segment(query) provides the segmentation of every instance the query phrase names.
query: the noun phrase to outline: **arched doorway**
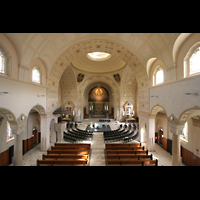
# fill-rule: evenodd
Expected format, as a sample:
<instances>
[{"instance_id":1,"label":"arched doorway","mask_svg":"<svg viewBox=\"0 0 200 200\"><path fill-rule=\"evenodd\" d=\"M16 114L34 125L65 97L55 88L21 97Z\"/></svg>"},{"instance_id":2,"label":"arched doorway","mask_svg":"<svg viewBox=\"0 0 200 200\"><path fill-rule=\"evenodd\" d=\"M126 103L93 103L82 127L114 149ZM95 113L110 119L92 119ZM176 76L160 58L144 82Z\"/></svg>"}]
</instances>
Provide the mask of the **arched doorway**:
<instances>
[{"instance_id":1,"label":"arched doorway","mask_svg":"<svg viewBox=\"0 0 200 200\"><path fill-rule=\"evenodd\" d=\"M34 147L41 142L41 115L44 115L45 113L44 107L38 104L34 106L30 109L30 110L28 114L27 123L27 131L24 133L23 138L23 153L25 153Z\"/></svg>"},{"instance_id":2,"label":"arched doorway","mask_svg":"<svg viewBox=\"0 0 200 200\"><path fill-rule=\"evenodd\" d=\"M155 116L155 143L156 143L167 151L168 149L167 142L168 144L168 119L167 114L165 110L162 106L158 105L157 105L152 108L151 113L152 116Z\"/></svg>"},{"instance_id":3,"label":"arched doorway","mask_svg":"<svg viewBox=\"0 0 200 200\"><path fill-rule=\"evenodd\" d=\"M23 153L25 153L34 147L38 144L39 144L41 140L40 127L41 122L40 115L37 109L36 108L32 108L29 113L28 115L27 124L27 130L26 135L23 136Z\"/></svg>"}]
</instances>

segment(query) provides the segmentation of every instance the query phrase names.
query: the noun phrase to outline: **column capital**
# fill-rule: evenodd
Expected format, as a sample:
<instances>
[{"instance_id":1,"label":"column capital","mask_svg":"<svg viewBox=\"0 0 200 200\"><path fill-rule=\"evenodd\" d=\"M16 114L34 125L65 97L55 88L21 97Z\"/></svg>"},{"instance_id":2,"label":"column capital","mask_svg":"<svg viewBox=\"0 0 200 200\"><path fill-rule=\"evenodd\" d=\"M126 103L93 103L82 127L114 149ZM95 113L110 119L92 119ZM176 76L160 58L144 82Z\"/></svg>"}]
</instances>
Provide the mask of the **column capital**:
<instances>
[{"instance_id":1,"label":"column capital","mask_svg":"<svg viewBox=\"0 0 200 200\"><path fill-rule=\"evenodd\" d=\"M10 124L12 130L12 134L19 135L23 133L24 131L25 133L25 129L26 125L24 124L19 125L15 124L14 126L14 124Z\"/></svg>"},{"instance_id":2,"label":"column capital","mask_svg":"<svg viewBox=\"0 0 200 200\"><path fill-rule=\"evenodd\" d=\"M184 127L184 125L177 125L170 123L169 124L170 132L176 135L181 135L183 131Z\"/></svg>"}]
</instances>

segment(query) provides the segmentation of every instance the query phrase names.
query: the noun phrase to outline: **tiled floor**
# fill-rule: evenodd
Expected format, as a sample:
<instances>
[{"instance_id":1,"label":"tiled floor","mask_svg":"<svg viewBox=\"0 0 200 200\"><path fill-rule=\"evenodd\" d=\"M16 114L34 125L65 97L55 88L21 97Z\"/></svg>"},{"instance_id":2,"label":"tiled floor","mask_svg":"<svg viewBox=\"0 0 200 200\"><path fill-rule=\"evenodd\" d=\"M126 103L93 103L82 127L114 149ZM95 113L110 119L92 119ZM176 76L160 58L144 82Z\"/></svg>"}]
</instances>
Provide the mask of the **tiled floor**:
<instances>
[{"instance_id":1,"label":"tiled floor","mask_svg":"<svg viewBox=\"0 0 200 200\"><path fill-rule=\"evenodd\" d=\"M103 132L95 132L93 136L93 139L91 143L91 151L92 149L90 161L90 166L105 166L105 158L104 151L105 147L103 135ZM149 154L153 154L153 159L158 159L158 165L161 166L172 166L172 155L170 154L161 147L156 144L155 145L155 152L149 152ZM37 159L42 159L42 154L46 154L46 152L41 152L40 149L40 144L39 144L26 153L23 157L23 166L36 166L36 163ZM98 122L98 119L87 119L82 121L82 123L78 125L78 128L83 129L85 130L87 126L90 122L94 122L92 123ZM120 123L116 123L113 119L109 124L112 130L117 129ZM145 142L141 144L145 146ZM52 142L51 146L55 145Z\"/></svg>"}]
</instances>

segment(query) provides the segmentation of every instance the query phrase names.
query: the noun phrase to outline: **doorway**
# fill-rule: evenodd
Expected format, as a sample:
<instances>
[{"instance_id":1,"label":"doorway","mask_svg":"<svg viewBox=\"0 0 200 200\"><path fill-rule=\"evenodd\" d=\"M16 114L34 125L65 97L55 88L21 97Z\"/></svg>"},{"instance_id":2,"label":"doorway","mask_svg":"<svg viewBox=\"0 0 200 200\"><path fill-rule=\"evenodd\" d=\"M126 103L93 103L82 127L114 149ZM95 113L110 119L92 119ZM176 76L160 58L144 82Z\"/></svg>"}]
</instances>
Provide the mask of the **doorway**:
<instances>
[{"instance_id":1,"label":"doorway","mask_svg":"<svg viewBox=\"0 0 200 200\"><path fill-rule=\"evenodd\" d=\"M37 132L38 134L37 128L33 128L32 133L32 147L33 147L38 143L37 140L37 134L38 136Z\"/></svg>"},{"instance_id":2,"label":"doorway","mask_svg":"<svg viewBox=\"0 0 200 200\"><path fill-rule=\"evenodd\" d=\"M156 134L155 132L155 137L156 141L155 141L159 146L163 147L163 135L164 137L163 133L163 129L161 126Z\"/></svg>"}]
</instances>

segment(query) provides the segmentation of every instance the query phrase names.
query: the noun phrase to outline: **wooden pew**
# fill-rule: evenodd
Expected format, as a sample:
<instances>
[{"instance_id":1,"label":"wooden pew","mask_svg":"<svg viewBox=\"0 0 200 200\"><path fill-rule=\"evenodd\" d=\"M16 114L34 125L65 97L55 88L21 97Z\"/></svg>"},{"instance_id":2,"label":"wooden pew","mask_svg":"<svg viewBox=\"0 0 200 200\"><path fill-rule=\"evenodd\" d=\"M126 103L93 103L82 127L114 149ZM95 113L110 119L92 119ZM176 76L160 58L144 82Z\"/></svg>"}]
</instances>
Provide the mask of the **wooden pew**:
<instances>
[{"instance_id":1,"label":"wooden pew","mask_svg":"<svg viewBox=\"0 0 200 200\"><path fill-rule=\"evenodd\" d=\"M128 154L143 155L148 155L148 150L106 150L106 155L111 154L118 154L116 155L124 154Z\"/></svg>"},{"instance_id":2,"label":"wooden pew","mask_svg":"<svg viewBox=\"0 0 200 200\"><path fill-rule=\"evenodd\" d=\"M158 164L157 159L155 160L131 160L127 159L129 160L107 160L107 166L157 166Z\"/></svg>"},{"instance_id":3,"label":"wooden pew","mask_svg":"<svg viewBox=\"0 0 200 200\"><path fill-rule=\"evenodd\" d=\"M81 155L79 154L83 155L87 154L88 156L90 154L90 150L47 150L47 154L50 155L48 154L52 155L50 154L62 155L66 154L79 155L77 154Z\"/></svg>"},{"instance_id":4,"label":"wooden pew","mask_svg":"<svg viewBox=\"0 0 200 200\"><path fill-rule=\"evenodd\" d=\"M78 147L80 146L81 147L91 147L91 144L81 143L54 143L54 146L62 146L75 147L73 146Z\"/></svg>"},{"instance_id":5,"label":"wooden pew","mask_svg":"<svg viewBox=\"0 0 200 200\"><path fill-rule=\"evenodd\" d=\"M107 147L106 150L144 150L144 145L142 148L141 146L137 147L123 146L119 146L121 147Z\"/></svg>"},{"instance_id":6,"label":"wooden pew","mask_svg":"<svg viewBox=\"0 0 200 200\"><path fill-rule=\"evenodd\" d=\"M70 154L60 155L50 154L52 155L47 155L43 154L42 156L42 160L67 160L71 159L78 160L80 159L89 160L89 155L85 154L87 155L78 155L74 154L76 155Z\"/></svg>"},{"instance_id":7,"label":"wooden pew","mask_svg":"<svg viewBox=\"0 0 200 200\"><path fill-rule=\"evenodd\" d=\"M88 164L88 160L65 160L59 161L61 160L41 160L37 159L37 166L87 166Z\"/></svg>"},{"instance_id":8,"label":"wooden pew","mask_svg":"<svg viewBox=\"0 0 200 200\"><path fill-rule=\"evenodd\" d=\"M150 155L139 155L127 154L113 155L115 154L111 155L113 154L109 154L107 155L106 156L106 160L121 160L125 159L138 160L152 160L153 156L152 158L152 154Z\"/></svg>"},{"instance_id":9,"label":"wooden pew","mask_svg":"<svg viewBox=\"0 0 200 200\"><path fill-rule=\"evenodd\" d=\"M109 147L122 147L120 146L124 147L126 146L129 147L141 147L141 143L106 143L105 145L106 149Z\"/></svg>"},{"instance_id":10,"label":"wooden pew","mask_svg":"<svg viewBox=\"0 0 200 200\"><path fill-rule=\"evenodd\" d=\"M81 146L51 146L51 150L90 150L90 147L86 146L87 147Z\"/></svg>"}]
</instances>

